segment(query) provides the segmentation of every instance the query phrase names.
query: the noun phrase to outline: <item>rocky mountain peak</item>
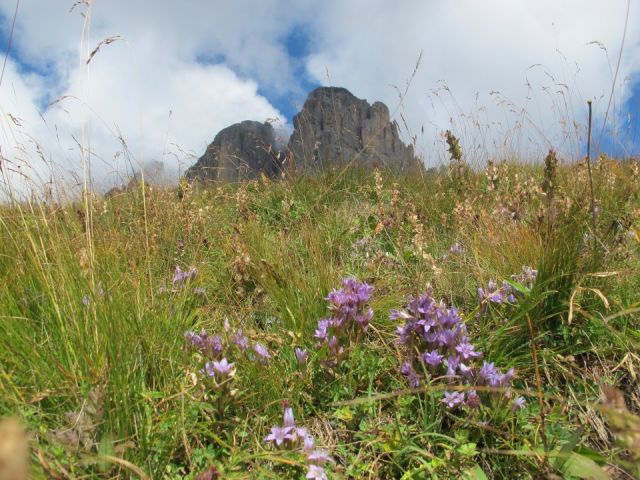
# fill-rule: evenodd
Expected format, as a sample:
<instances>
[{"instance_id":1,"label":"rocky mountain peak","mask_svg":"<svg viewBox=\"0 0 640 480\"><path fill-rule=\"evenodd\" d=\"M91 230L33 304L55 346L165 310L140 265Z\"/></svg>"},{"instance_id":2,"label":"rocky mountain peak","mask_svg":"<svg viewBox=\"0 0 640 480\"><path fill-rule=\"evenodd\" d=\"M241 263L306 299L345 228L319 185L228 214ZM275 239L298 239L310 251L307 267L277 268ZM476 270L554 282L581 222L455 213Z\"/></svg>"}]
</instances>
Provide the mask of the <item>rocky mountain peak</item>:
<instances>
[{"instance_id":1,"label":"rocky mountain peak","mask_svg":"<svg viewBox=\"0 0 640 480\"><path fill-rule=\"evenodd\" d=\"M274 129L270 123L246 120L229 126L218 133L203 155L198 160L196 164L187 170L186 177L190 180L238 181L244 179L256 178L261 172L271 177L276 174L278 165L275 159L276 153Z\"/></svg>"},{"instance_id":2,"label":"rocky mountain peak","mask_svg":"<svg viewBox=\"0 0 640 480\"><path fill-rule=\"evenodd\" d=\"M274 131L272 124L253 121L245 121L229 126L218 133L203 155L186 173L187 180L237 181L254 178L262 173L268 176L276 176L283 165L278 159L292 159L298 172L312 172L353 162L358 165L370 168L379 167L403 171L413 169L419 164L410 145L405 145L400 138L397 123L391 122L389 110L385 104L377 101L371 105L365 100L357 98L346 89L338 87L319 87L309 94L302 109L293 119L294 130L288 142L288 153L277 152Z\"/></svg>"},{"instance_id":3,"label":"rocky mountain peak","mask_svg":"<svg viewBox=\"0 0 640 480\"><path fill-rule=\"evenodd\" d=\"M320 87L310 93L302 109L293 119L294 131L289 142L289 150L293 155L298 170L305 171L319 170L337 165L343 165L355 159L357 164L369 167L379 166L399 170L405 170L417 165L412 146L405 145L400 138L397 124L390 121L390 115L387 106L379 101L371 105L365 100L357 98L346 89L338 87Z\"/></svg>"}]
</instances>

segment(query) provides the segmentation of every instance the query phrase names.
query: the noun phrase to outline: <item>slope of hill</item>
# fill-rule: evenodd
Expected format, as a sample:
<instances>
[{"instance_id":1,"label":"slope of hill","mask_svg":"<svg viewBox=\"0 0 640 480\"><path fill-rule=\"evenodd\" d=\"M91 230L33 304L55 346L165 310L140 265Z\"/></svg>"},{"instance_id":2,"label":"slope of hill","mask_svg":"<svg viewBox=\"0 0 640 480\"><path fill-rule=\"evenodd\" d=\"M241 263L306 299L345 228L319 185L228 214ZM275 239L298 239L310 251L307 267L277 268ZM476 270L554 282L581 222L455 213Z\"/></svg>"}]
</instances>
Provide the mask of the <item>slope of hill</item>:
<instances>
[{"instance_id":1,"label":"slope of hill","mask_svg":"<svg viewBox=\"0 0 640 480\"><path fill-rule=\"evenodd\" d=\"M512 163L490 164L484 173L457 168L404 176L392 172L350 169L275 181L267 178L205 188L183 183L178 191L143 187L84 205L17 204L0 209L0 413L19 418L31 437L32 478L296 479L301 478L627 478L638 473L640 316L640 177L637 163L598 159L593 169L597 219L593 230L586 165L562 165L548 158L546 168Z\"/></svg>"}]
</instances>

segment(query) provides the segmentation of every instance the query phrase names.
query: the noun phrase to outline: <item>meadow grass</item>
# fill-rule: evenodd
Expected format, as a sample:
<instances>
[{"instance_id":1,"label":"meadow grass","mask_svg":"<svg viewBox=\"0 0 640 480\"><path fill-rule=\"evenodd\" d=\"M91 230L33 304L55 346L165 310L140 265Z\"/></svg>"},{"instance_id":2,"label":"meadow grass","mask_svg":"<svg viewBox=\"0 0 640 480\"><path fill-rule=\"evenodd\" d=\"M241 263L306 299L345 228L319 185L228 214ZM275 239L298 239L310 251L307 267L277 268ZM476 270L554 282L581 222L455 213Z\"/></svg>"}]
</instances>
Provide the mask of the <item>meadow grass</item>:
<instances>
[{"instance_id":1,"label":"meadow grass","mask_svg":"<svg viewBox=\"0 0 640 480\"><path fill-rule=\"evenodd\" d=\"M264 440L272 426L282 424L283 404L292 408L296 418L330 454L329 478L540 478L554 475L566 478L631 478L638 473L640 430L632 413L640 411L638 371L640 348L640 178L637 164L601 158L593 165L598 229L592 231L585 164L559 165L551 173L542 167L509 162L488 165L486 172L444 168L404 177L387 172L331 171L319 178L261 179L236 185L192 186L184 183L177 189L139 188L108 199L90 197L86 204L14 203L0 209L0 416L19 418L31 437L31 478L305 478L305 459L298 448L276 448ZM442 401L444 390L469 392L463 384L433 378L413 390L399 370L408 350L397 342L400 319L390 319L390 312L430 288L434 298L458 307L474 346L501 369L515 368L516 376L508 387L479 390L486 398L480 408L447 408ZM314 337L319 320L328 316L326 296L349 276L374 286L369 304L375 313L364 333L344 335L340 362L330 363L331 352ZM236 371L221 385L200 370L208 359L188 348L185 331L220 334ZM478 304L478 288L493 280L519 288L516 302ZM264 362L254 349L233 347L239 328L252 346L258 341L271 355ZM517 277L525 265L537 270L535 282L526 287ZM172 282L176 267L197 269L195 277ZM296 360L295 347L309 351L305 364ZM514 413L511 401L519 395L527 402Z\"/></svg>"}]
</instances>

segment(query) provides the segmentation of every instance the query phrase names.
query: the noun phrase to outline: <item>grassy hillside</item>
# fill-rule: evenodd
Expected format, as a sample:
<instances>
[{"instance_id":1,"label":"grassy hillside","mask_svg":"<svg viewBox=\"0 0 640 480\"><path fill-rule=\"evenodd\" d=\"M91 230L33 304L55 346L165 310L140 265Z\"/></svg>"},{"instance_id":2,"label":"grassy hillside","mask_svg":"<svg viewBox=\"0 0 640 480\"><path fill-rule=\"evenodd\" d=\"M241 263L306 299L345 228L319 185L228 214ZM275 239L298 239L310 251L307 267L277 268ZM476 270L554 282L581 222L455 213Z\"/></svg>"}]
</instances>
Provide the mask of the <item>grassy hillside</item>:
<instances>
[{"instance_id":1,"label":"grassy hillside","mask_svg":"<svg viewBox=\"0 0 640 480\"><path fill-rule=\"evenodd\" d=\"M593 230L586 165L559 166L550 156L545 165L491 164L484 173L455 168L400 179L384 172L332 172L319 179L268 180L200 189L183 184L177 191L145 188L79 205L17 204L0 209L0 416L18 417L30 435L32 478L279 478L371 478L630 478L639 474L640 420L631 413L640 411L640 174L637 163L599 159L593 167L597 229Z\"/></svg>"}]
</instances>

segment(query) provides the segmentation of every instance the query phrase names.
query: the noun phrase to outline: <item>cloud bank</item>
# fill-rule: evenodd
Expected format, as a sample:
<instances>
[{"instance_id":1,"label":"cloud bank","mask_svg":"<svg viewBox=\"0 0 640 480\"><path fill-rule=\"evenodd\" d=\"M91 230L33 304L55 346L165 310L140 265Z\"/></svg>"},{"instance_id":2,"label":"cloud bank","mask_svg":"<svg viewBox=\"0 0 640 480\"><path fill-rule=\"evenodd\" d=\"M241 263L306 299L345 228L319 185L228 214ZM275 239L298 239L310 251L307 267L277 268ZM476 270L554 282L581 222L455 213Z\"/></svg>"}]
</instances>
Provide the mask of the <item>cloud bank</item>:
<instances>
[{"instance_id":1,"label":"cloud bank","mask_svg":"<svg viewBox=\"0 0 640 480\"><path fill-rule=\"evenodd\" d=\"M610 115L619 147L637 148L639 139L625 137L625 117L638 118L639 105L630 104L640 69L640 25L632 20L640 15L638 4L632 1L617 81L613 80L623 34L627 1L539 1L408 1L397 4L381 1L263 1L209 2L193 0L141 2L94 0L91 10L71 2L21 1L10 53L0 91L3 173L16 182L24 174L46 183L54 174L80 184L82 176L81 146L90 148L89 167L96 186L105 189L145 165L161 166L166 177L173 179L192 164L219 130L236 121L277 119L284 128L290 128L290 113L300 107L309 88L316 85L342 85L361 98L386 102L428 166L445 160L441 131L451 127L460 137L471 161L481 162L489 156L536 158L545 154L540 148L553 147L572 159L582 155L586 99L593 99L597 120L601 123L613 84L616 89ZM120 39L102 47L87 66L82 60L88 53L81 50L83 15L91 14L89 51L102 40L120 34ZM15 7L14 0L0 0L2 36L8 37ZM413 76L418 57L421 63Z\"/></svg>"}]
</instances>

